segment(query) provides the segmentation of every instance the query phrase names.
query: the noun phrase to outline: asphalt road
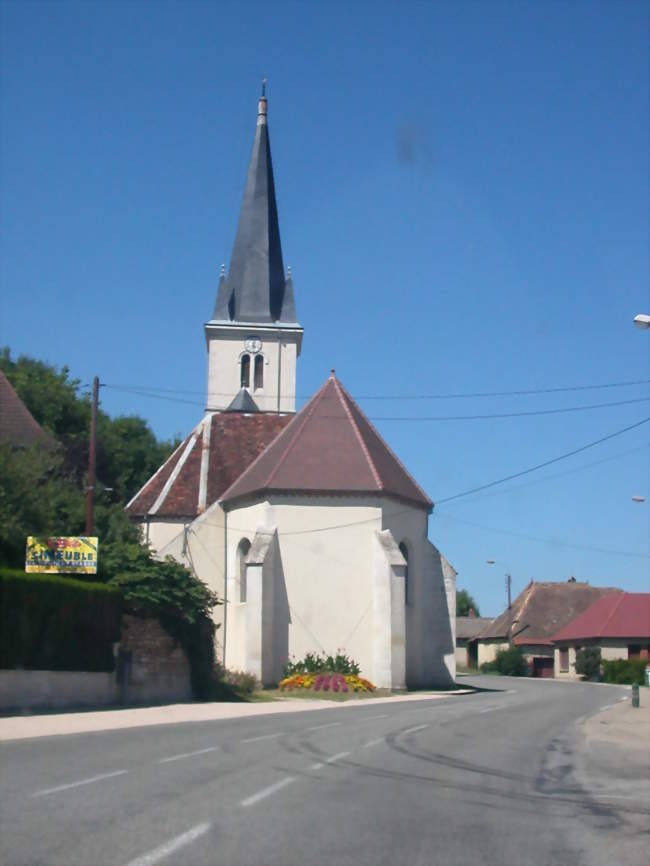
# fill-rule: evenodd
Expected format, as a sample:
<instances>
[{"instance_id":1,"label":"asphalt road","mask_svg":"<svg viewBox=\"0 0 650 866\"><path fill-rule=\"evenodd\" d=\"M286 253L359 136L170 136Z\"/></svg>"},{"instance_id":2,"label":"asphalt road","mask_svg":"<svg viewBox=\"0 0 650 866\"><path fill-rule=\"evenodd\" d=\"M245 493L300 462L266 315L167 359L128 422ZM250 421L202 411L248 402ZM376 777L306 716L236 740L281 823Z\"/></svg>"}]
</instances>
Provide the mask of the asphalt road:
<instances>
[{"instance_id":1,"label":"asphalt road","mask_svg":"<svg viewBox=\"0 0 650 866\"><path fill-rule=\"evenodd\" d=\"M174 725L8 742L0 746L0 862L9 866L135 866L170 864L218 866L424 866L428 864L516 866L612 866L612 850L625 851L618 863L647 864L643 828L648 826L648 800L619 778L613 795L594 793L575 767L580 743L580 720L630 693L625 688L483 677L474 682L493 690L443 700L359 706L225 721ZM625 821L632 812L637 822Z\"/></svg>"}]
</instances>

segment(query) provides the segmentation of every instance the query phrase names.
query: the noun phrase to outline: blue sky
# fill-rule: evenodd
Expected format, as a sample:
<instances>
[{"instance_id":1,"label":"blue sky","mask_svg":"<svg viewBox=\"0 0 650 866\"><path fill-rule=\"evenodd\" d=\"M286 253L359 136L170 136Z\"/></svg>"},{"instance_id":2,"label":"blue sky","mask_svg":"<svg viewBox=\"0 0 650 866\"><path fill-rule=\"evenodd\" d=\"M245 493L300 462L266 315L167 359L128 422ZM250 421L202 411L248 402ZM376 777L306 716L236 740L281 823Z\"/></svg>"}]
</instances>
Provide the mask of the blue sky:
<instances>
[{"instance_id":1,"label":"blue sky","mask_svg":"<svg viewBox=\"0 0 650 866\"><path fill-rule=\"evenodd\" d=\"M269 120L285 264L292 265L298 312L305 333L297 393L306 399L333 368L371 419L522 412L630 400L637 403L577 412L485 420L376 420L376 426L434 500L441 500L565 453L650 416L648 385L533 395L424 399L424 395L546 389L650 379L650 335L632 327L633 315L650 310L648 235L648 5L644 2L459 2L445 3L128 3L2 2L1 262L0 344L69 368L81 381L171 390L166 401L103 388L102 404L111 414L140 413L160 436L185 435L201 416L207 374L203 325L213 308L220 265L229 261L253 134L260 78L268 76ZM530 580L577 578L638 591L650 590L650 503L634 504L633 494L649 496L648 423L553 466L489 491L439 505L430 520L430 537L452 563L487 615L504 606L504 572L511 570L515 594Z\"/></svg>"}]
</instances>

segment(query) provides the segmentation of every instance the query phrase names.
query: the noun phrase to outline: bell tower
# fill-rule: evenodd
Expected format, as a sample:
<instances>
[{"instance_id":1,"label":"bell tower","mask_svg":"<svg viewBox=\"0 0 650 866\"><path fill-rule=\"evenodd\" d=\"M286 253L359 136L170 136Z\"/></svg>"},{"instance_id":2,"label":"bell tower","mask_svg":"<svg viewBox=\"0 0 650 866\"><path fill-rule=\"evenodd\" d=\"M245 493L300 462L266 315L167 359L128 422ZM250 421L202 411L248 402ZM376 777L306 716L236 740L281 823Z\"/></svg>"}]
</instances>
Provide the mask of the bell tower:
<instances>
[{"instance_id":1,"label":"bell tower","mask_svg":"<svg viewBox=\"0 0 650 866\"><path fill-rule=\"evenodd\" d=\"M204 326L208 355L208 384L206 412L242 407L267 413L295 413L296 367L304 331L297 321L291 273L284 271L267 120L267 102L264 82L258 105L257 124L235 239L228 274L222 266L213 316Z\"/></svg>"}]
</instances>

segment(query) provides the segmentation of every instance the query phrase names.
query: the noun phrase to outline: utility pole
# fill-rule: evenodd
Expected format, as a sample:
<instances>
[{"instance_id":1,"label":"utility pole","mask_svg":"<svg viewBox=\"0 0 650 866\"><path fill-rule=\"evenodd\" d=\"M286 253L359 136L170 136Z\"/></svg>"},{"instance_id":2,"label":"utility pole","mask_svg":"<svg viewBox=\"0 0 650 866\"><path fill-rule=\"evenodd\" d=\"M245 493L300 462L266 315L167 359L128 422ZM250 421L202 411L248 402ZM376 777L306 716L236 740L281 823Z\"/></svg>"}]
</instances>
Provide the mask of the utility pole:
<instances>
[{"instance_id":1,"label":"utility pole","mask_svg":"<svg viewBox=\"0 0 650 866\"><path fill-rule=\"evenodd\" d=\"M506 584L508 607L508 643L511 648L513 644L512 635L512 616L511 593L511 575L506 573Z\"/></svg>"},{"instance_id":2,"label":"utility pole","mask_svg":"<svg viewBox=\"0 0 650 866\"><path fill-rule=\"evenodd\" d=\"M95 376L93 382L93 388L89 450L88 477L86 517L86 536L93 536L94 499L95 475L96 451L96 429L98 398L100 384L98 376Z\"/></svg>"}]
</instances>

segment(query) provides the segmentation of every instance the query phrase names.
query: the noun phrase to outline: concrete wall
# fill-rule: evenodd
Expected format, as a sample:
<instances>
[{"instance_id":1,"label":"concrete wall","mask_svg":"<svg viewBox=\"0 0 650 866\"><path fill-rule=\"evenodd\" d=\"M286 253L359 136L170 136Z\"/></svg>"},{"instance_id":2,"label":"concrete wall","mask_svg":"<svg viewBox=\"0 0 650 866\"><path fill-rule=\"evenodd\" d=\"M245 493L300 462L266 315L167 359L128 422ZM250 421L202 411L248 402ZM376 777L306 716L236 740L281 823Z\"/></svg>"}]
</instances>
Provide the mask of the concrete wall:
<instances>
[{"instance_id":1,"label":"concrete wall","mask_svg":"<svg viewBox=\"0 0 650 866\"><path fill-rule=\"evenodd\" d=\"M189 664L184 651L156 620L125 615L122 620L121 639L115 649L117 658L116 671L110 672L0 670L0 709L61 709L67 707L102 706L125 704L136 705L184 702L192 699Z\"/></svg>"},{"instance_id":2,"label":"concrete wall","mask_svg":"<svg viewBox=\"0 0 650 866\"><path fill-rule=\"evenodd\" d=\"M255 389L253 376L254 354L249 352L251 359L251 379L249 392L262 411L295 412L296 366L303 330L259 325L244 326L240 325L217 325L207 324L206 329L208 344L208 391L207 410L217 410L226 408L241 388L241 356L246 353L245 340L250 336L258 337L263 342L259 354L264 358L264 380L262 389ZM278 405L278 392L281 400Z\"/></svg>"},{"instance_id":3,"label":"concrete wall","mask_svg":"<svg viewBox=\"0 0 650 866\"><path fill-rule=\"evenodd\" d=\"M114 673L96 672L39 671L27 670L0 670L0 710L51 709L61 709L66 707L105 706L116 704L118 697L118 692Z\"/></svg>"}]
</instances>

